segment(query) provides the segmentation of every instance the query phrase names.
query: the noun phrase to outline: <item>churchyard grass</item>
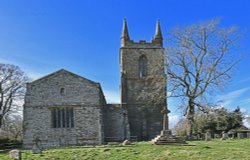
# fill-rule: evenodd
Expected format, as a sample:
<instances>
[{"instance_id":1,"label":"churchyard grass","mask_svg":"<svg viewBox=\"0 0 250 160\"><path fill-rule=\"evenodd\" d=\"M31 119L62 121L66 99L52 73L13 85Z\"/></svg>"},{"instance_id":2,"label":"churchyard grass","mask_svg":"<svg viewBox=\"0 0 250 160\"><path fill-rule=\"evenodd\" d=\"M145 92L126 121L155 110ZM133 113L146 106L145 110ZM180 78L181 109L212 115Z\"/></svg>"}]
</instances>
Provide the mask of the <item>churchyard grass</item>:
<instances>
[{"instance_id":1,"label":"churchyard grass","mask_svg":"<svg viewBox=\"0 0 250 160\"><path fill-rule=\"evenodd\" d=\"M170 159L177 160L222 160L222 159L229 160L250 160L249 148L250 150L250 139L236 139L234 140L226 140L222 141L218 140L207 141L192 141L187 143L190 144L186 146L154 145L148 142L140 142L130 146L111 145L111 146L108 145L80 147L72 147L52 149L44 151L42 154L32 154L30 150L22 150L22 156L23 160L166 160ZM8 152L0 153L0 160L10 160Z\"/></svg>"}]
</instances>

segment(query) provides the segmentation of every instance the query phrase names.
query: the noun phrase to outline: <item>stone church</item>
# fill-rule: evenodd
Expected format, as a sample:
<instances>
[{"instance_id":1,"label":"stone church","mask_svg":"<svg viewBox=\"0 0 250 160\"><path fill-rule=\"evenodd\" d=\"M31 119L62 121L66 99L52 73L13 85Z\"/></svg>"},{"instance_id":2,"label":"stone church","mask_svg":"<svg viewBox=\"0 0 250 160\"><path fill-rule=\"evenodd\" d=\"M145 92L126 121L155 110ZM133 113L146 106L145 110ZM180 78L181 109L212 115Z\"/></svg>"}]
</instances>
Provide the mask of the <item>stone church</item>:
<instances>
[{"instance_id":1,"label":"stone church","mask_svg":"<svg viewBox=\"0 0 250 160\"><path fill-rule=\"evenodd\" d=\"M122 141L126 139L139 140L150 140L161 132L163 125L163 115L161 112L166 106L166 80L164 70L164 56L163 39L159 22L157 22L155 34L151 42L147 42L143 40L136 42L130 39L126 20L124 20L121 39L120 58L120 69L121 83L120 87L121 95L121 104L107 104L100 83L94 82L78 75L62 69L32 82L27 84L27 89L24 106L24 131L23 144L25 148L31 148L36 142L43 148L49 148L57 146L72 145L101 144L112 141Z\"/></svg>"}]
</instances>

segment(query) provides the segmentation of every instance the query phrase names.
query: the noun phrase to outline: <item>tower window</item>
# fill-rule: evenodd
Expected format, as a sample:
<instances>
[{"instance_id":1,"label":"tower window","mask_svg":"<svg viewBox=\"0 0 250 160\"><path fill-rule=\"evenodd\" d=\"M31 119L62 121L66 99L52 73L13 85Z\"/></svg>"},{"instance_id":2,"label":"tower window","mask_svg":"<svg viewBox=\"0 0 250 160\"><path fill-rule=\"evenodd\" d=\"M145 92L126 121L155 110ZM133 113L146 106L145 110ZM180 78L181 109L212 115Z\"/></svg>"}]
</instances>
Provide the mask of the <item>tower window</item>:
<instances>
[{"instance_id":1,"label":"tower window","mask_svg":"<svg viewBox=\"0 0 250 160\"><path fill-rule=\"evenodd\" d=\"M140 78L146 77L147 75L147 60L146 55L145 57L144 55L140 57L139 60L139 74Z\"/></svg>"}]
</instances>

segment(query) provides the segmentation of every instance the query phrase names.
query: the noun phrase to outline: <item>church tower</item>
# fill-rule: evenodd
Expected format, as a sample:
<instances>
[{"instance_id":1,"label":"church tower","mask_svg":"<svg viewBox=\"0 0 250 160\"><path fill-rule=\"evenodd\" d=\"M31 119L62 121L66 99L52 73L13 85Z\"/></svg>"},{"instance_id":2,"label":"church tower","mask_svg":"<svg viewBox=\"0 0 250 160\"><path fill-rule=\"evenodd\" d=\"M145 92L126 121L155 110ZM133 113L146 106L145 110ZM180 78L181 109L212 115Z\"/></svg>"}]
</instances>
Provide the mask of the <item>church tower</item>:
<instances>
[{"instance_id":1,"label":"church tower","mask_svg":"<svg viewBox=\"0 0 250 160\"><path fill-rule=\"evenodd\" d=\"M121 86L121 100L122 106L127 109L128 118L130 129L130 136L137 136L138 140L148 140L153 138L160 133L163 127L163 115L161 112L166 106L166 77L164 71L164 56L163 39L159 21L157 21L156 27L155 34L151 42L147 42L144 40L140 40L139 42L135 42L131 40L129 34L126 19L124 20L121 39L120 58Z\"/></svg>"}]
</instances>

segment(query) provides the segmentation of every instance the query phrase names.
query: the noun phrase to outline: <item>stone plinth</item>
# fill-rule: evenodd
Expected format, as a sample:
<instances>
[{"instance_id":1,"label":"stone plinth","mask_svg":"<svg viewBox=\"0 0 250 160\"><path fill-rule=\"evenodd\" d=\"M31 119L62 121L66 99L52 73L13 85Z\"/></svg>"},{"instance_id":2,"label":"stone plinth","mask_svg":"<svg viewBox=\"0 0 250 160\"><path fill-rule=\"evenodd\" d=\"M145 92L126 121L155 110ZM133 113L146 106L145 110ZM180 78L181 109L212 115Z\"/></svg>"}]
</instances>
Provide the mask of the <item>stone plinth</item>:
<instances>
[{"instance_id":1,"label":"stone plinth","mask_svg":"<svg viewBox=\"0 0 250 160\"><path fill-rule=\"evenodd\" d=\"M157 145L161 145L174 144L184 144L186 143L182 138L172 135L171 130L162 130L160 135L159 135L152 140L153 143Z\"/></svg>"}]
</instances>

